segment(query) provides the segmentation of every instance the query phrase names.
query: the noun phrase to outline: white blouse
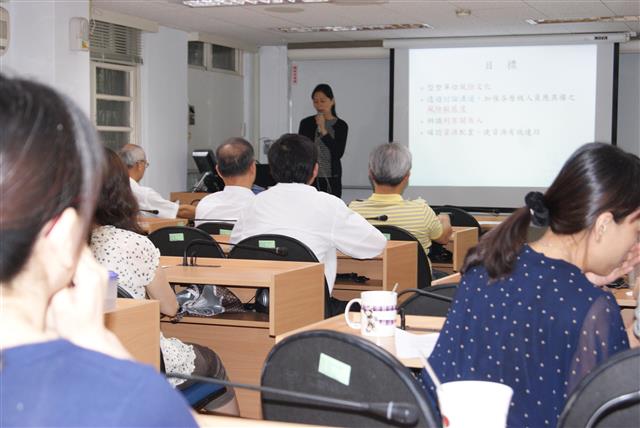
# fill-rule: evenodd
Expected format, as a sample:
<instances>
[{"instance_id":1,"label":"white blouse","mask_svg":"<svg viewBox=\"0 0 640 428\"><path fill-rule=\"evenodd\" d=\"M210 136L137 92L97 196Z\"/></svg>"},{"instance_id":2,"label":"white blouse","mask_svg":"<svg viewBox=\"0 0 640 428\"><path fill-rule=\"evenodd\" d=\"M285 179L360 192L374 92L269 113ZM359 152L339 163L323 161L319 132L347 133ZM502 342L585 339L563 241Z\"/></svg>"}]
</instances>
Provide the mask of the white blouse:
<instances>
[{"instance_id":1,"label":"white blouse","mask_svg":"<svg viewBox=\"0 0 640 428\"><path fill-rule=\"evenodd\" d=\"M153 279L159 263L160 252L148 238L130 231L119 229L113 226L98 226L92 231L90 247L97 261L106 268L118 274L118 285L127 291L136 299L146 299L146 287ZM166 338L161 334L160 341L166 372L175 372L185 374L191 374L195 368L195 354L192 346L184 343L175 338ZM185 380L177 379L167 379L174 386L181 384Z\"/></svg>"}]
</instances>

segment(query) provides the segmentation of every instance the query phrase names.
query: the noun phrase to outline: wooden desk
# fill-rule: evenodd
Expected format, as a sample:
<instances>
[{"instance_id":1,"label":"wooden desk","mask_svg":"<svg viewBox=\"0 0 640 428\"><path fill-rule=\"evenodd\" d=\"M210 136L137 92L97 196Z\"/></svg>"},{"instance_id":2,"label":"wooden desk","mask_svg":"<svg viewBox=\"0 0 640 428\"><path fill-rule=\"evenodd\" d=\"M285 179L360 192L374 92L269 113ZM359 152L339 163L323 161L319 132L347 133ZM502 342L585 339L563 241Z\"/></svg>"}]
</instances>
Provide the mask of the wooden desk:
<instances>
[{"instance_id":1,"label":"wooden desk","mask_svg":"<svg viewBox=\"0 0 640 428\"><path fill-rule=\"evenodd\" d=\"M487 232L497 227L500 223L508 218L510 214L500 215L482 215L478 214L472 216L479 222L480 226L483 233Z\"/></svg>"},{"instance_id":2,"label":"wooden desk","mask_svg":"<svg viewBox=\"0 0 640 428\"><path fill-rule=\"evenodd\" d=\"M185 317L179 322L161 321L161 328L166 337L176 337L186 342L194 342L211 348L219 354L227 370L230 380L245 383L259 384L261 372L266 356L273 346L277 335L322 320L324 315L324 270L322 264L314 263L199 258L197 263L205 266L178 266L183 260L179 257L163 257L160 263L169 282L226 285L244 302L248 301L258 287L270 288L270 314L252 313L224 314L211 318ZM242 417L262 417L258 392L236 389Z\"/></svg>"},{"instance_id":3,"label":"wooden desk","mask_svg":"<svg viewBox=\"0 0 640 428\"><path fill-rule=\"evenodd\" d=\"M257 426L268 428L314 428L322 427L322 425L312 425L274 421L267 421L263 420L259 421L239 417L221 416L216 415L194 414L195 419L199 427L203 428L207 427L218 428L254 428Z\"/></svg>"},{"instance_id":4,"label":"wooden desk","mask_svg":"<svg viewBox=\"0 0 640 428\"><path fill-rule=\"evenodd\" d=\"M210 194L205 192L170 192L170 201L178 201L182 205L197 205L198 202L206 196Z\"/></svg>"},{"instance_id":5,"label":"wooden desk","mask_svg":"<svg viewBox=\"0 0 640 428\"><path fill-rule=\"evenodd\" d=\"M359 329L353 329L348 326L343 315L338 315L331 318L294 330L287 332L276 337L276 343L278 343L287 337L301 332L315 330L329 330L363 337L382 347L395 356L395 337L378 338L362 336ZM435 317L411 315L406 315L406 322L407 330L417 334L433 332L437 332L441 330L444 324L446 318L442 317ZM399 359L405 366L413 368L420 368L424 366L420 358L411 358L409 359ZM360 313L352 313L351 316L354 321L359 321ZM399 326L399 317L397 323Z\"/></svg>"},{"instance_id":6,"label":"wooden desk","mask_svg":"<svg viewBox=\"0 0 640 428\"><path fill-rule=\"evenodd\" d=\"M463 264L465 257L470 248L478 244L478 229L475 227L467 227L453 226L453 231L449 243L444 247L453 253L453 259L451 264L447 263L436 263L432 262L432 268L452 273L460 270Z\"/></svg>"},{"instance_id":7,"label":"wooden desk","mask_svg":"<svg viewBox=\"0 0 640 428\"><path fill-rule=\"evenodd\" d=\"M138 223L145 233L149 234L159 229L164 227L175 226L186 226L188 222L188 219L176 218L165 218L143 217L138 217Z\"/></svg>"},{"instance_id":8,"label":"wooden desk","mask_svg":"<svg viewBox=\"0 0 640 428\"><path fill-rule=\"evenodd\" d=\"M623 289L612 289L608 290L615 296L616 301L621 308L635 308L637 305L637 299L633 297L632 293L632 289L628 288Z\"/></svg>"},{"instance_id":9,"label":"wooden desk","mask_svg":"<svg viewBox=\"0 0 640 428\"><path fill-rule=\"evenodd\" d=\"M116 308L112 311L106 312L104 316L105 326L116 335L135 360L152 366L159 370L160 364L160 315L159 302L154 300L117 299Z\"/></svg>"},{"instance_id":10,"label":"wooden desk","mask_svg":"<svg viewBox=\"0 0 640 428\"><path fill-rule=\"evenodd\" d=\"M417 288L417 242L403 241L388 241L384 251L374 259L355 259L338 252L337 273L353 273L370 278L367 283L361 284L353 282L336 281L332 294L337 299L348 300L359 297L362 291L379 290L392 290L395 284L398 284L397 292L410 288Z\"/></svg>"}]
</instances>

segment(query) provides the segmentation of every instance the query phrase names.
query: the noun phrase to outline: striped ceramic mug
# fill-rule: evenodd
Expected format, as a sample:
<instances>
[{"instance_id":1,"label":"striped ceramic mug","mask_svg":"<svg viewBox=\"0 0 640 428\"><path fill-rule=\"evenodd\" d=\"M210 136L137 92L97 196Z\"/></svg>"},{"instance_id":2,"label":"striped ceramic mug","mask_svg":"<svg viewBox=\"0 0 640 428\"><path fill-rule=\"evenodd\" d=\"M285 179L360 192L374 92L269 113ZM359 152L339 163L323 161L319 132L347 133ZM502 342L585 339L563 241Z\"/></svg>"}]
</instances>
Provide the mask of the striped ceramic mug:
<instances>
[{"instance_id":1,"label":"striped ceramic mug","mask_svg":"<svg viewBox=\"0 0 640 428\"><path fill-rule=\"evenodd\" d=\"M361 293L361 297L349 301L345 310L345 318L348 325L352 328L361 330L361 334L365 336L384 337L394 336L397 311L397 293L392 291L367 291ZM352 304L357 302L361 305L360 322L355 322L350 319L349 310Z\"/></svg>"}]
</instances>

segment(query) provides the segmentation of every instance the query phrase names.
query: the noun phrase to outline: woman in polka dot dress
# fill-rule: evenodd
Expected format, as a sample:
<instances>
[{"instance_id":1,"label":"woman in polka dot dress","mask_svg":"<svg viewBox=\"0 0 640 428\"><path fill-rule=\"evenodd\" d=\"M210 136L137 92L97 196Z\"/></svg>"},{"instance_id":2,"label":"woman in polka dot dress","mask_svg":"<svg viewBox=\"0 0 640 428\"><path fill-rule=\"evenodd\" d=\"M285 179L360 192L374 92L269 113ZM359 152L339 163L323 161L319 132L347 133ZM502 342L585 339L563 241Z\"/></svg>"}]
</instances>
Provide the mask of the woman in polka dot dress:
<instances>
[{"instance_id":1,"label":"woman in polka dot dress","mask_svg":"<svg viewBox=\"0 0 640 428\"><path fill-rule=\"evenodd\" d=\"M581 147L571 156L545 194L530 192L526 198L526 206L518 210L480 242L467 256L460 285L435 349L429 360L441 381L484 380L503 383L513 388L514 393L508 417L508 427L554 427L567 398L579 381L595 367L612 355L629 348L618 305L610 294L596 286L605 284L627 272L640 261L640 246L636 241L640 228L640 159L611 145L592 143ZM529 223L539 227L549 227L541 239L530 244L525 243ZM431 395L434 388L424 371L423 377Z\"/></svg>"}]
</instances>

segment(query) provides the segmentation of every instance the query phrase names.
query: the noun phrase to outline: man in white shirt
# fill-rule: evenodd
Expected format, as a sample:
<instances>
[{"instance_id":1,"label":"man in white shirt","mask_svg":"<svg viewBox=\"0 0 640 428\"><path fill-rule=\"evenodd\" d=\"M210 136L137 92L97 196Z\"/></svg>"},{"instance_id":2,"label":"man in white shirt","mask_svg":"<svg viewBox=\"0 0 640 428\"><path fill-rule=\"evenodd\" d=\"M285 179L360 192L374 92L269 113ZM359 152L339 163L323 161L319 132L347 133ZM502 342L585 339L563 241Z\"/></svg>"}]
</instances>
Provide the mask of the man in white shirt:
<instances>
[{"instance_id":1,"label":"man in white shirt","mask_svg":"<svg viewBox=\"0 0 640 428\"><path fill-rule=\"evenodd\" d=\"M139 146L132 144L127 144L118 153L128 169L130 180L131 189L138 202L141 215L146 216L164 218L176 218L176 217L193 219L195 215L195 207L190 205L184 205L164 199L160 194L151 188L139 185L139 182L143 177L147 167L149 166L144 150Z\"/></svg>"},{"instance_id":2,"label":"man in white shirt","mask_svg":"<svg viewBox=\"0 0 640 428\"><path fill-rule=\"evenodd\" d=\"M256 176L256 167L253 146L243 138L234 137L227 140L216 149L216 171L223 180L225 184L224 190L207 196L200 201L196 208L196 226L204 222L232 222L238 219L240 212L253 201L254 194L251 189Z\"/></svg>"},{"instance_id":3,"label":"man in white shirt","mask_svg":"<svg viewBox=\"0 0 640 428\"><path fill-rule=\"evenodd\" d=\"M347 207L341 199L310 186L318 174L317 149L313 142L304 136L293 134L285 134L272 144L268 154L271 173L278 184L255 196L252 202L242 213L231 234L230 242L236 243L246 238L260 234L279 234L295 238L308 246L324 266L329 292L331 292L335 281L337 265L336 250L355 258L371 258L380 254L386 246L386 239L381 233L361 216Z\"/></svg>"}]
</instances>

